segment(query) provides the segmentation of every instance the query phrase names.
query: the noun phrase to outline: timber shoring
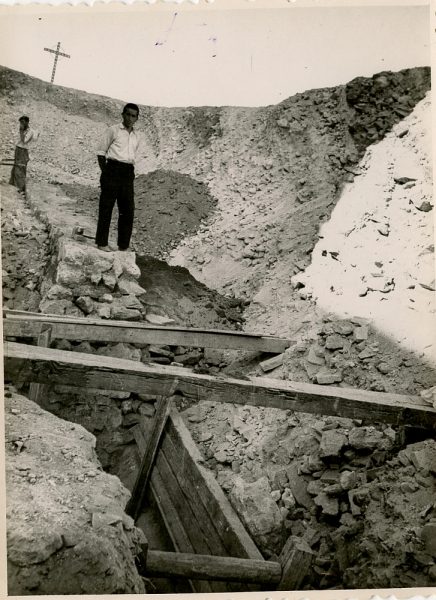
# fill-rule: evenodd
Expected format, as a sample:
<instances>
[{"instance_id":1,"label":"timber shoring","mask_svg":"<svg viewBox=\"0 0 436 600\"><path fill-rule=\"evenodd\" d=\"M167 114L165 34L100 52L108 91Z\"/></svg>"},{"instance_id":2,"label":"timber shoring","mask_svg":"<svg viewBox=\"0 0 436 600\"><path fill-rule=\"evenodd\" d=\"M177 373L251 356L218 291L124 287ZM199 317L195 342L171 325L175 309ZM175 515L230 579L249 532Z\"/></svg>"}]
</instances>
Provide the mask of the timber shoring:
<instances>
[{"instance_id":1,"label":"timber shoring","mask_svg":"<svg viewBox=\"0 0 436 600\"><path fill-rule=\"evenodd\" d=\"M175 553L149 550L147 557L146 576L166 576L170 575L187 577L191 579L199 579L257 583L274 589L280 581L282 571L280 563L270 561L217 556L183 553Z\"/></svg>"},{"instance_id":2,"label":"timber shoring","mask_svg":"<svg viewBox=\"0 0 436 600\"><path fill-rule=\"evenodd\" d=\"M231 349L280 354L286 350L291 344L290 340L283 338L237 331L223 330L187 328L172 326L159 326L146 324L142 322L120 321L111 321L100 319L88 319L69 317L46 315L21 311L4 310L3 328L5 336L23 338L35 338L40 334L44 327L50 326L52 330L52 339L64 339L78 341L111 342L122 343L167 345L193 347L221 349Z\"/></svg>"},{"instance_id":3,"label":"timber shoring","mask_svg":"<svg viewBox=\"0 0 436 600\"><path fill-rule=\"evenodd\" d=\"M388 423L396 425L411 425L430 428L434 428L436 423L436 409L426 403L419 397L295 382L274 380L266 378L253 378L248 381L193 373L182 367L154 365L109 357L37 347L5 341L4 349L5 374L9 379L17 381L44 383L109 390L126 391L161 395L162 389L179 379L177 391L196 400L207 399L213 401L276 408L293 411L358 419L372 423Z\"/></svg>"}]
</instances>

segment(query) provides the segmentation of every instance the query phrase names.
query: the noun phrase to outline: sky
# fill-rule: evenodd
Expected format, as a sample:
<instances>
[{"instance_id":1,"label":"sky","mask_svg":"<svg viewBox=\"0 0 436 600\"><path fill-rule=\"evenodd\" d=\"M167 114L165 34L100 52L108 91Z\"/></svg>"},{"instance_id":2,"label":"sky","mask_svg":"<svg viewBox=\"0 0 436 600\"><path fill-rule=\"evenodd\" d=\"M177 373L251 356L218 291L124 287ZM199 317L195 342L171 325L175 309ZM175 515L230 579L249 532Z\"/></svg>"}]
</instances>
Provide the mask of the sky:
<instances>
[{"instance_id":1,"label":"sky","mask_svg":"<svg viewBox=\"0 0 436 600\"><path fill-rule=\"evenodd\" d=\"M224 105L255 106L275 104L296 93L310 89L343 84L358 76L370 76L383 70L396 70L430 64L430 45L429 6L354 6L298 6L291 0L274 0L267 9L253 2L249 8L234 0L232 9L222 9L219 4L199 7L182 5L65 7L0 7L0 64L50 82L54 55L44 51L44 47L55 48L58 40L70 59L60 57L54 83L145 105L164 106Z\"/></svg>"}]
</instances>

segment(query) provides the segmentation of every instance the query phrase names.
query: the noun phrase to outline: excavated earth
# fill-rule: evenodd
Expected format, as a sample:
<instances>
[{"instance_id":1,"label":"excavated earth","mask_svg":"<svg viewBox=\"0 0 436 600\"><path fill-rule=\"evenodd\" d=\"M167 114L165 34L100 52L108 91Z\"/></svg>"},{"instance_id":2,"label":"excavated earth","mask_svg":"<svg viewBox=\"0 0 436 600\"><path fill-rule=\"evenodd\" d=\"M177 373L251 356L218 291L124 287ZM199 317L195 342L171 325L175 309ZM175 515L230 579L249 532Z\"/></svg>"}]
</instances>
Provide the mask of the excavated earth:
<instances>
[{"instance_id":1,"label":"excavated earth","mask_svg":"<svg viewBox=\"0 0 436 600\"><path fill-rule=\"evenodd\" d=\"M59 243L75 251L77 242L91 254L99 191L94 142L106 125L118 120L122 102L48 84L0 67L1 156L12 155L17 118L24 112L41 133L29 167L29 192L26 200L6 183L8 170L2 166L2 266L4 306L16 309L108 318L123 297L125 318L155 320L197 327L244 329L289 337L292 342L280 367L267 374L271 377L425 396L433 404L432 387L436 385L434 343L427 334L434 319L434 252L430 157L427 149L430 69L414 69L356 79L344 86L301 93L276 106L257 108L141 108L140 128L145 130L147 151L135 181L137 209L133 242L138 272L121 299L85 288L53 289ZM434 477L436 466L436 445L431 432L353 420L207 402L194 404L179 396L178 405L206 461L265 557L275 558L289 535L302 537L314 556L304 586L308 589L430 586L436 579ZM123 516L111 521L133 485L138 465L131 427L152 419L156 397L119 392L98 393L59 386L50 388L38 408L12 390L7 422L8 497L13 519L18 519L25 498L24 518L11 522L13 575L9 593L137 593L144 584L132 575L136 549L130 538L119 550L124 570L119 578L107 557L108 581L97 586L103 567L86 563L76 568L81 588L66 576L64 589L56 589L57 568L77 546L65 542L62 526L53 528L52 552L36 564L29 557L14 563L15 553L22 554L21 528L34 537L27 524L41 509L32 489L54 478L63 455L60 443L46 476L38 466L46 454L41 437L26 430L26 414L37 414L51 424L54 415L67 420L92 447L94 434L98 461L65 478L65 493L74 523L89 523L79 544L94 544L93 511L84 487L84 497L71 484L93 469L106 485L101 467L123 487L107 492L117 505L98 509L106 515L99 543L108 545L115 533L138 531ZM259 355L199 350L195 348L89 344L57 340L54 347L161 364L177 364L196 371L246 377L262 374ZM429 324L411 345L404 322L412 312ZM71 241L74 226L82 226L87 237ZM59 522L55 494L49 518ZM390 302L384 314L399 314L388 323L379 307ZM119 589L112 588L112 574L120 580ZM417 164L412 163L404 148L412 150Z\"/></svg>"}]
</instances>

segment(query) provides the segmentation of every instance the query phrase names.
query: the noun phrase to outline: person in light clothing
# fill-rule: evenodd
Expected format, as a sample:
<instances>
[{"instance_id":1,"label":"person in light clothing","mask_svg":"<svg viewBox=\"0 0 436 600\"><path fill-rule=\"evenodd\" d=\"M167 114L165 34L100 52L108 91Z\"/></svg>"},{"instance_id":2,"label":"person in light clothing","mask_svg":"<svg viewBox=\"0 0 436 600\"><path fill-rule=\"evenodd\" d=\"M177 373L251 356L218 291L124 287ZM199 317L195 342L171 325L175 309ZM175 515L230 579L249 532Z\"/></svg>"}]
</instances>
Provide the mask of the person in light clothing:
<instances>
[{"instance_id":1,"label":"person in light clothing","mask_svg":"<svg viewBox=\"0 0 436 600\"><path fill-rule=\"evenodd\" d=\"M27 165L30 159L29 150L30 146L37 137L36 132L31 129L29 125L29 117L25 116L19 117L19 139L15 147L14 164L12 168L9 184L16 186L20 192L25 192L26 186Z\"/></svg>"},{"instance_id":2,"label":"person in light clothing","mask_svg":"<svg viewBox=\"0 0 436 600\"><path fill-rule=\"evenodd\" d=\"M113 209L116 201L118 210L118 249L122 251L128 250L132 233L134 214L134 165L141 146L141 136L133 129L139 115L139 107L135 104L129 103L124 106L122 114L122 123L109 127L99 145L97 152L101 175L100 181L101 187L97 228L95 240L97 247L104 251L111 251L108 242L109 232Z\"/></svg>"}]
</instances>

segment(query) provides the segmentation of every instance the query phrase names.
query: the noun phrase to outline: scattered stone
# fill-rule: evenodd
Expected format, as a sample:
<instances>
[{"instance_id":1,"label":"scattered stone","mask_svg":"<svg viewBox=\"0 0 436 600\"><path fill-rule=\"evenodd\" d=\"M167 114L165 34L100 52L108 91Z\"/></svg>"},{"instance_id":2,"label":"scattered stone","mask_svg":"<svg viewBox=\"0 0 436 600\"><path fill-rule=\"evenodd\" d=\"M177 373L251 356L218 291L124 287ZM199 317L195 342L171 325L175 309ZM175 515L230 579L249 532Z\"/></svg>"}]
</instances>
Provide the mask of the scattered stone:
<instances>
[{"instance_id":1,"label":"scattered stone","mask_svg":"<svg viewBox=\"0 0 436 600\"><path fill-rule=\"evenodd\" d=\"M342 374L338 371L332 371L326 368L324 368L316 373L316 382L321 385L330 385L336 383L342 382Z\"/></svg>"},{"instance_id":2,"label":"scattered stone","mask_svg":"<svg viewBox=\"0 0 436 600\"><path fill-rule=\"evenodd\" d=\"M348 440L346 435L336 430L328 430L323 432L320 444L320 456L323 458L334 458L338 459L342 450L347 444Z\"/></svg>"},{"instance_id":3,"label":"scattered stone","mask_svg":"<svg viewBox=\"0 0 436 600\"><path fill-rule=\"evenodd\" d=\"M367 340L368 338L368 327L366 326L362 326L354 328L353 335L354 340L358 342Z\"/></svg>"},{"instance_id":4,"label":"scattered stone","mask_svg":"<svg viewBox=\"0 0 436 600\"><path fill-rule=\"evenodd\" d=\"M408 182L415 181L416 181L416 178L412 178L405 176L401 177L394 177L395 184L396 183L400 185L403 185Z\"/></svg>"},{"instance_id":5,"label":"scattered stone","mask_svg":"<svg viewBox=\"0 0 436 600\"><path fill-rule=\"evenodd\" d=\"M322 366L325 364L324 352L320 346L312 345L309 349L308 355L307 355L306 359L310 364Z\"/></svg>"},{"instance_id":6,"label":"scattered stone","mask_svg":"<svg viewBox=\"0 0 436 600\"><path fill-rule=\"evenodd\" d=\"M274 501L278 503L281 498L281 494L280 490L275 490L271 492L271 496Z\"/></svg>"},{"instance_id":7,"label":"scattered stone","mask_svg":"<svg viewBox=\"0 0 436 600\"><path fill-rule=\"evenodd\" d=\"M271 490L267 477L262 477L256 481L251 483L247 482L239 476L236 476L234 485L229 495L230 501L239 514L255 541L261 548L265 546L270 547L280 547L282 543L283 527L283 517L276 503L271 496Z\"/></svg>"},{"instance_id":8,"label":"scattered stone","mask_svg":"<svg viewBox=\"0 0 436 600\"><path fill-rule=\"evenodd\" d=\"M317 506L321 507L323 514L330 516L337 516L339 512L339 500L335 497L329 496L324 492L322 492L314 498L314 501Z\"/></svg>"},{"instance_id":9,"label":"scattered stone","mask_svg":"<svg viewBox=\"0 0 436 600\"><path fill-rule=\"evenodd\" d=\"M428 212L432 210L433 206L430 202L426 201L423 201L420 206L416 206L416 208L420 211L424 212Z\"/></svg>"},{"instance_id":10,"label":"scattered stone","mask_svg":"<svg viewBox=\"0 0 436 600\"><path fill-rule=\"evenodd\" d=\"M379 431L372 426L368 426L366 427L359 427L351 429L348 436L349 444L352 447L358 450L367 450L384 449L387 440L381 431Z\"/></svg>"},{"instance_id":11,"label":"scattered stone","mask_svg":"<svg viewBox=\"0 0 436 600\"><path fill-rule=\"evenodd\" d=\"M327 337L325 347L330 350L333 350L342 349L344 345L344 340L341 335L337 334L332 334Z\"/></svg>"},{"instance_id":12,"label":"scattered stone","mask_svg":"<svg viewBox=\"0 0 436 600\"><path fill-rule=\"evenodd\" d=\"M145 318L149 323L159 325L163 325L170 324L176 322L172 319L166 316L157 315L152 313L147 313Z\"/></svg>"},{"instance_id":13,"label":"scattered stone","mask_svg":"<svg viewBox=\"0 0 436 600\"><path fill-rule=\"evenodd\" d=\"M380 373L384 374L388 374L390 371L390 367L387 363L383 362L382 362L377 365L377 369Z\"/></svg>"},{"instance_id":14,"label":"scattered stone","mask_svg":"<svg viewBox=\"0 0 436 600\"><path fill-rule=\"evenodd\" d=\"M86 315L91 313L93 311L94 307L94 303L90 297L86 296L81 296L75 300L75 303Z\"/></svg>"}]
</instances>

